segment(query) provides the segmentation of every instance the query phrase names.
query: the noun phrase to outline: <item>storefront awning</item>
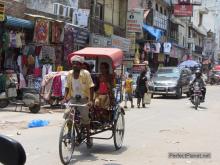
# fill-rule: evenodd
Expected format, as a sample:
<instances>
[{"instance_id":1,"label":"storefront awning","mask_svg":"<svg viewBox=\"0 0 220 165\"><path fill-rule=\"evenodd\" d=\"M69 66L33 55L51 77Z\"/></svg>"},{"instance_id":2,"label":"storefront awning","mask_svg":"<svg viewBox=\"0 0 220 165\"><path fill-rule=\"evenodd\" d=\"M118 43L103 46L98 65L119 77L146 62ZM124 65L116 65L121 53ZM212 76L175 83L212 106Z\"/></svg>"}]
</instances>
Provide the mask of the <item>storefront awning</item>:
<instances>
[{"instance_id":1,"label":"storefront awning","mask_svg":"<svg viewBox=\"0 0 220 165\"><path fill-rule=\"evenodd\" d=\"M6 19L6 25L9 26L21 28L32 29L34 28L34 23L31 21L23 19L10 16L7 16Z\"/></svg>"},{"instance_id":2,"label":"storefront awning","mask_svg":"<svg viewBox=\"0 0 220 165\"><path fill-rule=\"evenodd\" d=\"M149 34L156 38L156 40L159 40L163 34L164 32L165 31L156 28L152 26L150 26L146 24L144 24L143 27L143 29L149 33L151 33Z\"/></svg>"}]
</instances>

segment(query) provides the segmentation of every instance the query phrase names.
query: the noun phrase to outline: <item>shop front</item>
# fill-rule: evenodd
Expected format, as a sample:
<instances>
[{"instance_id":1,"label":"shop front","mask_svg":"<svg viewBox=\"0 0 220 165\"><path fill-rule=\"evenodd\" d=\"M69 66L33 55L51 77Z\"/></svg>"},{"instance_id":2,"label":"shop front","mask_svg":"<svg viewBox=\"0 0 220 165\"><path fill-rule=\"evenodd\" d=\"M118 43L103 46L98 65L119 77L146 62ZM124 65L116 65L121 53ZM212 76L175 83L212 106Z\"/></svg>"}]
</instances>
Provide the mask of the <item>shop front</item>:
<instances>
[{"instance_id":1,"label":"shop front","mask_svg":"<svg viewBox=\"0 0 220 165\"><path fill-rule=\"evenodd\" d=\"M23 63L28 63L29 66L34 64L33 63L32 59L28 58L23 59L23 55L25 50L26 45L30 42L33 36L34 26L34 22L27 20L14 17L7 15L4 20L4 22L1 22L1 36L0 41L1 39L0 50L0 82L1 80L0 88L0 92L6 92L6 87L11 90L9 91L15 91L13 92L9 92L7 93L7 97L17 97L17 94L16 89L20 89L27 86L28 82L28 78L24 73L24 69L22 66ZM11 87L6 84L8 84L14 83L12 82L16 82L16 86ZM26 67L25 70L27 74L29 72L31 67Z\"/></svg>"}]
</instances>

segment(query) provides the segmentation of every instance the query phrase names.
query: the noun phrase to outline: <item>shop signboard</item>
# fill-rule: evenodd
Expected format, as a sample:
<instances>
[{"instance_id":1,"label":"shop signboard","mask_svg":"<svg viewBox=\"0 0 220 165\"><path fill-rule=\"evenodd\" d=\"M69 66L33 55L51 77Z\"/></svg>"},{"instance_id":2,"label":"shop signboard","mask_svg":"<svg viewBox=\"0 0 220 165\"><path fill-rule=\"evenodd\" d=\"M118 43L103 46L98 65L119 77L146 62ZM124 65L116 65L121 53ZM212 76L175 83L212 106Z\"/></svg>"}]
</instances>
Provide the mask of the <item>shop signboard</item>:
<instances>
[{"instance_id":1,"label":"shop signboard","mask_svg":"<svg viewBox=\"0 0 220 165\"><path fill-rule=\"evenodd\" d=\"M128 9L127 16L127 32L142 32L143 21L144 17L144 11L141 9L130 9L129 11Z\"/></svg>"},{"instance_id":2,"label":"shop signboard","mask_svg":"<svg viewBox=\"0 0 220 165\"><path fill-rule=\"evenodd\" d=\"M190 0L178 0L178 4L187 5L191 4L190 3Z\"/></svg>"},{"instance_id":3,"label":"shop signboard","mask_svg":"<svg viewBox=\"0 0 220 165\"><path fill-rule=\"evenodd\" d=\"M87 29L76 27L74 27L73 32L74 40L74 44L78 46L85 47L87 44L88 39L89 35L89 33Z\"/></svg>"},{"instance_id":4,"label":"shop signboard","mask_svg":"<svg viewBox=\"0 0 220 165\"><path fill-rule=\"evenodd\" d=\"M135 53L136 39L136 33L127 33L127 38L130 39L131 42L130 47L130 53L133 54Z\"/></svg>"},{"instance_id":5,"label":"shop signboard","mask_svg":"<svg viewBox=\"0 0 220 165\"><path fill-rule=\"evenodd\" d=\"M176 5L178 4L174 5L174 16L185 17L191 17L193 14L193 6L191 5Z\"/></svg>"},{"instance_id":6,"label":"shop signboard","mask_svg":"<svg viewBox=\"0 0 220 165\"><path fill-rule=\"evenodd\" d=\"M133 64L132 71L134 73L140 73L144 70L146 69L146 64Z\"/></svg>"},{"instance_id":7,"label":"shop signboard","mask_svg":"<svg viewBox=\"0 0 220 165\"><path fill-rule=\"evenodd\" d=\"M5 17L5 6L3 2L0 2L0 22L4 21Z\"/></svg>"},{"instance_id":8,"label":"shop signboard","mask_svg":"<svg viewBox=\"0 0 220 165\"><path fill-rule=\"evenodd\" d=\"M130 39L120 37L116 35L112 35L111 37L112 41L112 47L114 48L118 48L122 50L122 51L129 52L131 43Z\"/></svg>"},{"instance_id":9,"label":"shop signboard","mask_svg":"<svg viewBox=\"0 0 220 165\"><path fill-rule=\"evenodd\" d=\"M164 30L167 30L168 21L168 17L155 10L153 10L153 26L157 27Z\"/></svg>"},{"instance_id":10,"label":"shop signboard","mask_svg":"<svg viewBox=\"0 0 220 165\"><path fill-rule=\"evenodd\" d=\"M112 45L111 41L112 42L110 37L106 37L99 35L97 35L93 33L91 34L90 35L90 46L95 47L111 47Z\"/></svg>"}]
</instances>

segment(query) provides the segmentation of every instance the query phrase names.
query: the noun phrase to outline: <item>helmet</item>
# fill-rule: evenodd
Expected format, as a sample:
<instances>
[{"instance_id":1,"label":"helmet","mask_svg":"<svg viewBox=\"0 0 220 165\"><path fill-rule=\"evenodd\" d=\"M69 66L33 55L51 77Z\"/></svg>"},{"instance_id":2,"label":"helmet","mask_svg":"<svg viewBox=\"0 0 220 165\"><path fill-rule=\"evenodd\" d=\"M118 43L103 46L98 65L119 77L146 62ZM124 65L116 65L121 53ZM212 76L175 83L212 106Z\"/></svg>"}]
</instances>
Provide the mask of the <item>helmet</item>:
<instances>
[{"instance_id":1,"label":"helmet","mask_svg":"<svg viewBox=\"0 0 220 165\"><path fill-rule=\"evenodd\" d=\"M202 74L200 70L196 70L195 72L196 78L200 78Z\"/></svg>"}]
</instances>

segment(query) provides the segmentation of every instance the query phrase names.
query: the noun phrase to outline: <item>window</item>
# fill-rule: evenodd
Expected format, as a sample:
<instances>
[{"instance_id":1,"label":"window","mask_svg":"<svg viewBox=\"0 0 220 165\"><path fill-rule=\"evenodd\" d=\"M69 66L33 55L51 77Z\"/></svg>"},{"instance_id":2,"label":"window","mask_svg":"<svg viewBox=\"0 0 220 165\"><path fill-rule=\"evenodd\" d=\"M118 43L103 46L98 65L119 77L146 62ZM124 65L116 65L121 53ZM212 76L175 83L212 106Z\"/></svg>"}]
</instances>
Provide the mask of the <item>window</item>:
<instances>
[{"instance_id":1,"label":"window","mask_svg":"<svg viewBox=\"0 0 220 165\"><path fill-rule=\"evenodd\" d=\"M199 13L199 22L198 26L201 26L203 21L203 14Z\"/></svg>"},{"instance_id":2,"label":"window","mask_svg":"<svg viewBox=\"0 0 220 165\"><path fill-rule=\"evenodd\" d=\"M168 11L164 10L164 15L167 16L167 12Z\"/></svg>"},{"instance_id":3,"label":"window","mask_svg":"<svg viewBox=\"0 0 220 165\"><path fill-rule=\"evenodd\" d=\"M156 11L158 11L158 4L156 4L155 9L156 7Z\"/></svg>"},{"instance_id":4,"label":"window","mask_svg":"<svg viewBox=\"0 0 220 165\"><path fill-rule=\"evenodd\" d=\"M163 14L163 10L161 6L160 9L160 13Z\"/></svg>"},{"instance_id":5,"label":"window","mask_svg":"<svg viewBox=\"0 0 220 165\"><path fill-rule=\"evenodd\" d=\"M64 6L62 5L60 5L59 11L59 15L63 15L64 10Z\"/></svg>"},{"instance_id":6,"label":"window","mask_svg":"<svg viewBox=\"0 0 220 165\"><path fill-rule=\"evenodd\" d=\"M102 4L98 3L97 2L95 9L95 17L99 18L101 20L105 19L104 18L104 14L102 13L104 13L103 9L104 9Z\"/></svg>"}]
</instances>

